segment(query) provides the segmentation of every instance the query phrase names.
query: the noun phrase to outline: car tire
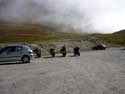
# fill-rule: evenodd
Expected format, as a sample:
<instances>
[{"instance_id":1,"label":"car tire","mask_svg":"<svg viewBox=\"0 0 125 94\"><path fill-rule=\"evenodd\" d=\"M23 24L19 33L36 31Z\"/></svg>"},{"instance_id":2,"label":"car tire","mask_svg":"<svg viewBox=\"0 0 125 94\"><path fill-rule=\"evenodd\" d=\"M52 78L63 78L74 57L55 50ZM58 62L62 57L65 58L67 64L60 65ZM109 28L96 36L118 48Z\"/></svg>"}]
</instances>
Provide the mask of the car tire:
<instances>
[{"instance_id":1,"label":"car tire","mask_svg":"<svg viewBox=\"0 0 125 94\"><path fill-rule=\"evenodd\" d=\"M28 56L23 56L22 59L21 59L23 63L30 63L30 57Z\"/></svg>"}]
</instances>

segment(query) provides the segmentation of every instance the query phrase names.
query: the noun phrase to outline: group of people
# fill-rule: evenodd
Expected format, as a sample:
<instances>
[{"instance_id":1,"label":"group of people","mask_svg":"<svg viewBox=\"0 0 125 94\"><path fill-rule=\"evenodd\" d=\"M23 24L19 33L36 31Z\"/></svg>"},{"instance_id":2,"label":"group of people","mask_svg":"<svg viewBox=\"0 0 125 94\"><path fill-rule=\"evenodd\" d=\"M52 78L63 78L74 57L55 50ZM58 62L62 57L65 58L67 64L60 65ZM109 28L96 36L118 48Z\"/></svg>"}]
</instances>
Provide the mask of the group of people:
<instances>
[{"instance_id":1,"label":"group of people","mask_svg":"<svg viewBox=\"0 0 125 94\"><path fill-rule=\"evenodd\" d=\"M80 56L80 50L79 52L80 48L79 47L75 47L74 49L73 47L74 56ZM66 47L64 46L60 49L60 53L62 54L62 57L66 57L67 51L66 52ZM50 50L50 55L53 57L55 57L55 51L52 47Z\"/></svg>"}]
</instances>

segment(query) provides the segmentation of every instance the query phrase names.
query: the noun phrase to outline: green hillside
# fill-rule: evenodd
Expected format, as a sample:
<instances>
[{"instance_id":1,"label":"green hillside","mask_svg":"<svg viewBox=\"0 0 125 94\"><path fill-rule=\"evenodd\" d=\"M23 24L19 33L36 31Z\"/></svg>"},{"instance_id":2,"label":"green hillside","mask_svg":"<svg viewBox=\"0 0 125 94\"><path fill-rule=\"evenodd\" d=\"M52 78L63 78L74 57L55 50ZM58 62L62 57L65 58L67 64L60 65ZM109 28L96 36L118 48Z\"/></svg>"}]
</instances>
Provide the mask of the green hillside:
<instances>
[{"instance_id":1,"label":"green hillside","mask_svg":"<svg viewBox=\"0 0 125 94\"><path fill-rule=\"evenodd\" d=\"M112 34L95 34L91 36L93 36L100 40L103 40L109 43L116 44L120 45L125 46L125 30L121 30Z\"/></svg>"},{"instance_id":2,"label":"green hillside","mask_svg":"<svg viewBox=\"0 0 125 94\"><path fill-rule=\"evenodd\" d=\"M51 28L47 27L37 24L21 23L0 23L0 43L21 43L19 42L24 43L30 43L38 41L42 42L55 41L61 41L76 39L80 39L83 37L80 34L68 33L55 32L51 31Z\"/></svg>"},{"instance_id":3,"label":"green hillside","mask_svg":"<svg viewBox=\"0 0 125 94\"><path fill-rule=\"evenodd\" d=\"M40 41L42 40L43 41L51 37L48 35L48 30L47 28L37 24L33 24L21 23L23 24L18 23L14 24L16 23L7 23L9 24L4 23L0 23L0 43L6 43L21 42L27 42Z\"/></svg>"}]
</instances>

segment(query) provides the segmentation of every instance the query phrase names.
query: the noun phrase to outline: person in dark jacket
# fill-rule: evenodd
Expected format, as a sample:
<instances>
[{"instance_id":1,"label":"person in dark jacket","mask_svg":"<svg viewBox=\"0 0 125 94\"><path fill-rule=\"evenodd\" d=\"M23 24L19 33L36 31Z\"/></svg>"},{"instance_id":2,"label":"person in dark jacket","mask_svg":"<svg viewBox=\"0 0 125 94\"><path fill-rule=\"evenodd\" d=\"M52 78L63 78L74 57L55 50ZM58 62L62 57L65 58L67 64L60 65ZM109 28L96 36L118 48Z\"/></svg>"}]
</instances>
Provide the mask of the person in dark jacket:
<instances>
[{"instance_id":1,"label":"person in dark jacket","mask_svg":"<svg viewBox=\"0 0 125 94\"><path fill-rule=\"evenodd\" d=\"M74 50L74 56L80 56L80 50L79 52L80 48L79 47L75 47Z\"/></svg>"},{"instance_id":2,"label":"person in dark jacket","mask_svg":"<svg viewBox=\"0 0 125 94\"><path fill-rule=\"evenodd\" d=\"M67 56L66 55L66 48L67 47L63 46L60 51L63 57Z\"/></svg>"},{"instance_id":3,"label":"person in dark jacket","mask_svg":"<svg viewBox=\"0 0 125 94\"><path fill-rule=\"evenodd\" d=\"M55 57L55 52L53 48L51 48L50 51L50 55L53 57Z\"/></svg>"}]
</instances>

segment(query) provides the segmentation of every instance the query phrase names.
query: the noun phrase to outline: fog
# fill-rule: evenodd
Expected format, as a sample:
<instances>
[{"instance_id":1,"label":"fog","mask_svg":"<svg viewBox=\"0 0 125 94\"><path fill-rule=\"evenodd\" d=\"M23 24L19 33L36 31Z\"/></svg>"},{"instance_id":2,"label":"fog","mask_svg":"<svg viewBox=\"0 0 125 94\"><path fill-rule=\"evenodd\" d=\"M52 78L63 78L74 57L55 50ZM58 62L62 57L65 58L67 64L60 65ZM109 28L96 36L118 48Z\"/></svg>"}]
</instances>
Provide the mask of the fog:
<instances>
[{"instance_id":1,"label":"fog","mask_svg":"<svg viewBox=\"0 0 125 94\"><path fill-rule=\"evenodd\" d=\"M66 30L68 29L75 30L73 31L80 32L87 32L91 33L92 32L111 33L125 28L125 23L124 25L125 19L125 5L124 7L125 1L123 0L64 0L66 1L62 0L0 0L0 20L8 21L25 22L38 23L49 27L56 28L61 31L66 31L70 32L70 30Z\"/></svg>"}]
</instances>

